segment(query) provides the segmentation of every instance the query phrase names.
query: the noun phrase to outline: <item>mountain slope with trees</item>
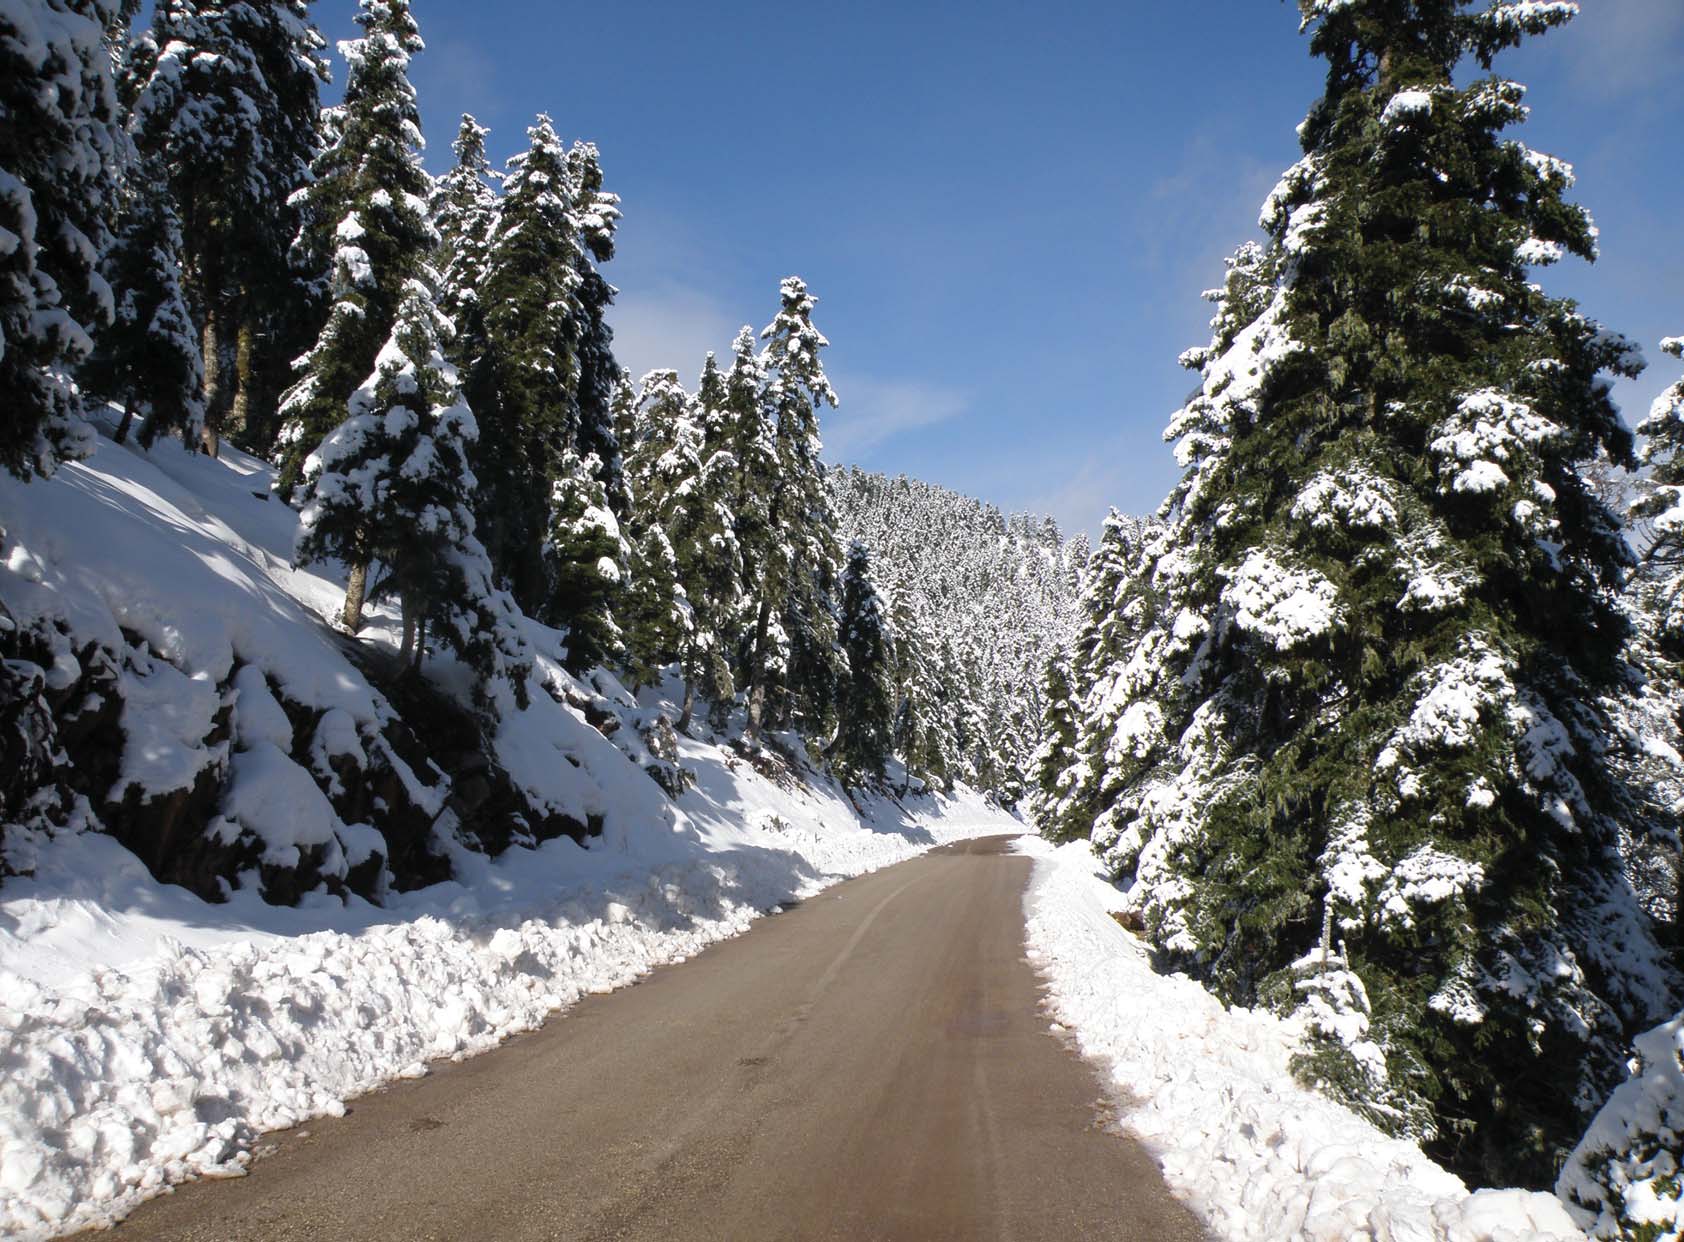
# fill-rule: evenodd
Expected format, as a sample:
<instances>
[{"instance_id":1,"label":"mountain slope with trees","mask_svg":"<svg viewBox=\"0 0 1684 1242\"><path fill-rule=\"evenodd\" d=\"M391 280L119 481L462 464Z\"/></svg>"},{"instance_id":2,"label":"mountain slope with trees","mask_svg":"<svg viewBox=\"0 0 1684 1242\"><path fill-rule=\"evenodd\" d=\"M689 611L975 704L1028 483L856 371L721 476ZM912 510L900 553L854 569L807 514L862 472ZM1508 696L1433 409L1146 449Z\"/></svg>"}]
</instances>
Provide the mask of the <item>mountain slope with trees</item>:
<instances>
[{"instance_id":1,"label":"mountain slope with trees","mask_svg":"<svg viewBox=\"0 0 1684 1242\"><path fill-rule=\"evenodd\" d=\"M869 547L896 643L898 748L922 755L925 767L990 790L1012 806L1032 787L1031 761L1042 738L1042 672L1051 658L1064 652L1075 634L1081 585L1090 550L1085 534L1065 539L1052 519L1025 514L1005 515L993 506L905 476L889 477L849 467L832 471L829 483L843 538Z\"/></svg>"}]
</instances>

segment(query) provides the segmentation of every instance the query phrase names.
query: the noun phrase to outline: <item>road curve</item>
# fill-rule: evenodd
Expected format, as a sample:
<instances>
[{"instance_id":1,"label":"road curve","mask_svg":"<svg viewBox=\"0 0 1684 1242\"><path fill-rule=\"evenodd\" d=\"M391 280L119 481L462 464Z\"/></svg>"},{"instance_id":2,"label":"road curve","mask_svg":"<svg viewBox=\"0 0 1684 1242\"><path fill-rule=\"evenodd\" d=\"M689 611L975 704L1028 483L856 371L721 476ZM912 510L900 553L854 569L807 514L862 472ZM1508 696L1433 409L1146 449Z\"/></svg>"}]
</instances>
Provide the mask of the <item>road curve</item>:
<instances>
[{"instance_id":1,"label":"road curve","mask_svg":"<svg viewBox=\"0 0 1684 1242\"><path fill-rule=\"evenodd\" d=\"M495 1051L358 1099L343 1119L323 1119L267 1141L274 1148L241 1179L196 1182L143 1206L115 1231L116 1242L283 1242L288 1239L386 1240L759 1239L1117 1239L1165 1242L1203 1237L1194 1217L1169 1194L1151 1157L1109 1124L1099 1079L1049 1031L1023 945L1022 895L1032 865L996 836L956 845L832 888L741 936L613 995L588 998L544 1027Z\"/></svg>"}]
</instances>

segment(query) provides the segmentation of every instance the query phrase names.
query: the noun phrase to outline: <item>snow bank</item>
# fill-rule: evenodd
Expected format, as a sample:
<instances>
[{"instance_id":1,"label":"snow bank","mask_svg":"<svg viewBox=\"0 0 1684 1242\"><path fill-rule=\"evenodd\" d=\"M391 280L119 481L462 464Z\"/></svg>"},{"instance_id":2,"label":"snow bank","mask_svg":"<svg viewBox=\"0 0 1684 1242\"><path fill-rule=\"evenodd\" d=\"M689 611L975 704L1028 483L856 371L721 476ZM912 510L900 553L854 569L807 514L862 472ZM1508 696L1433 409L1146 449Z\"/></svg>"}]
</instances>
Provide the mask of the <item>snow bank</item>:
<instances>
[{"instance_id":1,"label":"snow bank","mask_svg":"<svg viewBox=\"0 0 1684 1242\"><path fill-rule=\"evenodd\" d=\"M1299 1024L1259 1010L1229 1009L1184 975L1161 976L1151 969L1146 948L1110 916L1124 905L1122 895L1102 878L1086 842L1057 847L1025 836L1018 848L1035 859L1035 875L1026 899L1029 953L1047 984L1049 1013L1073 1035L1082 1054L1102 1064L1128 1105L1127 1122L1158 1156L1170 1186L1199 1213L1214 1236L1246 1242L1379 1242L1385 1239L1444 1242L1559 1242L1583 1238L1560 1201L1547 1194L1514 1190L1469 1190L1407 1141L1390 1138L1347 1109L1295 1083L1288 1065L1303 1033Z\"/></svg>"},{"instance_id":2,"label":"snow bank","mask_svg":"<svg viewBox=\"0 0 1684 1242\"><path fill-rule=\"evenodd\" d=\"M1556 1189L1562 1198L1580 1208L1586 1226L1597 1239L1645 1238L1652 1242L1677 1242L1684 1237L1684 1015L1680 1014L1636 1038L1632 1076L1612 1094L1565 1165Z\"/></svg>"},{"instance_id":3,"label":"snow bank","mask_svg":"<svg viewBox=\"0 0 1684 1242\"><path fill-rule=\"evenodd\" d=\"M746 929L753 918L844 878L901 860L947 840L1022 827L972 794L900 804L873 798L857 811L835 787L780 789L728 752L685 740L683 760L700 782L679 801L680 833L656 824L647 840L585 850L564 838L490 859L463 851L456 880L394 897L386 908L312 895L301 908L268 906L248 890L217 906L155 881L119 843L98 833L62 834L43 845L34 878L9 880L0 894L0 1054L8 1068L0 1089L0 1235L34 1239L118 1219L140 1201L189 1176L244 1169L257 1133L343 1110L343 1101L392 1079L423 1074L428 1059L480 1053L587 994L607 991Z\"/></svg>"}]
</instances>

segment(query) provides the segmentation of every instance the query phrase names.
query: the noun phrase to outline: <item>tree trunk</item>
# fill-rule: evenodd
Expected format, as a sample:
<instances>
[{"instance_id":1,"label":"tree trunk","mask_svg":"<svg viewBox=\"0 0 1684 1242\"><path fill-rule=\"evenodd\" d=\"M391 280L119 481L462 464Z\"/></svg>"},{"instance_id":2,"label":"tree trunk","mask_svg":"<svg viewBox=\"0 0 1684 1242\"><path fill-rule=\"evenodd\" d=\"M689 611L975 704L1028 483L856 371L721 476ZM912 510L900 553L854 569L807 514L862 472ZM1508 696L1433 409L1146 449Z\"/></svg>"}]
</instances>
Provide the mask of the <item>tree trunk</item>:
<instances>
[{"instance_id":1,"label":"tree trunk","mask_svg":"<svg viewBox=\"0 0 1684 1242\"><path fill-rule=\"evenodd\" d=\"M402 601L403 626L402 631L402 643L400 649L400 662L407 664L411 659L415 644L416 634L415 611L411 600L406 596Z\"/></svg>"},{"instance_id":2,"label":"tree trunk","mask_svg":"<svg viewBox=\"0 0 1684 1242\"><path fill-rule=\"evenodd\" d=\"M253 367L256 330L249 314L242 314L238 323L235 362L234 389L225 430L230 434L243 433L249 431L251 394L254 384Z\"/></svg>"},{"instance_id":3,"label":"tree trunk","mask_svg":"<svg viewBox=\"0 0 1684 1242\"><path fill-rule=\"evenodd\" d=\"M425 652L426 634L427 628L425 615L417 618L415 648L411 667L412 671L419 672Z\"/></svg>"},{"instance_id":4,"label":"tree trunk","mask_svg":"<svg viewBox=\"0 0 1684 1242\"><path fill-rule=\"evenodd\" d=\"M346 595L341 619L344 626L348 632L354 635L360 631L362 624L362 612L365 600L367 583L368 565L366 560L360 560L350 566Z\"/></svg>"},{"instance_id":5,"label":"tree trunk","mask_svg":"<svg viewBox=\"0 0 1684 1242\"><path fill-rule=\"evenodd\" d=\"M758 741L761 729L765 703L764 651L770 620L770 603L763 599L758 608L754 643L750 655L748 672L749 678L748 715L745 737L752 742Z\"/></svg>"},{"instance_id":6,"label":"tree trunk","mask_svg":"<svg viewBox=\"0 0 1684 1242\"><path fill-rule=\"evenodd\" d=\"M681 715L676 726L677 730L681 733L687 733L690 727L696 697L694 684L692 679L687 677L685 681L685 690Z\"/></svg>"},{"instance_id":7,"label":"tree trunk","mask_svg":"<svg viewBox=\"0 0 1684 1242\"><path fill-rule=\"evenodd\" d=\"M135 409L134 397L132 393L125 397L123 416L115 435L115 442L119 444L126 443L133 420Z\"/></svg>"}]
</instances>

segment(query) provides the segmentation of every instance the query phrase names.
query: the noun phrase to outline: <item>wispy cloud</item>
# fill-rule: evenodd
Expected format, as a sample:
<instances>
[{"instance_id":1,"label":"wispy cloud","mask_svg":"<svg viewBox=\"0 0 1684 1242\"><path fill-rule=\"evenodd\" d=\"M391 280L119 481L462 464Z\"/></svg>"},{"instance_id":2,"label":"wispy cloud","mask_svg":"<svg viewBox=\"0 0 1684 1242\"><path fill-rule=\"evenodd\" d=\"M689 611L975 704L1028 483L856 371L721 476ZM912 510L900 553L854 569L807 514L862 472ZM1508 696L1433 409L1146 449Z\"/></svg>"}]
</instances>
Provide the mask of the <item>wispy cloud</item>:
<instances>
[{"instance_id":1,"label":"wispy cloud","mask_svg":"<svg viewBox=\"0 0 1684 1242\"><path fill-rule=\"evenodd\" d=\"M824 436L828 458L857 463L879 445L900 434L957 418L965 412L968 403L962 393L922 381L886 380L857 375L833 375L842 407L825 415Z\"/></svg>"},{"instance_id":2,"label":"wispy cloud","mask_svg":"<svg viewBox=\"0 0 1684 1242\"><path fill-rule=\"evenodd\" d=\"M1154 511L1174 480L1176 470L1168 448L1142 444L1138 435L1122 432L1097 445L1075 470L1049 489L1030 498L1025 507L1034 512L1051 514L1067 535L1080 531L1096 534L1107 512L1114 507L1142 515ZM1128 504L1128 497L1148 497L1152 500Z\"/></svg>"},{"instance_id":3,"label":"wispy cloud","mask_svg":"<svg viewBox=\"0 0 1684 1242\"><path fill-rule=\"evenodd\" d=\"M724 356L743 321L733 316L721 301L706 293L674 282L620 291L610 314L616 356L636 379L653 369L676 369L688 387L693 385L708 351Z\"/></svg>"}]
</instances>

